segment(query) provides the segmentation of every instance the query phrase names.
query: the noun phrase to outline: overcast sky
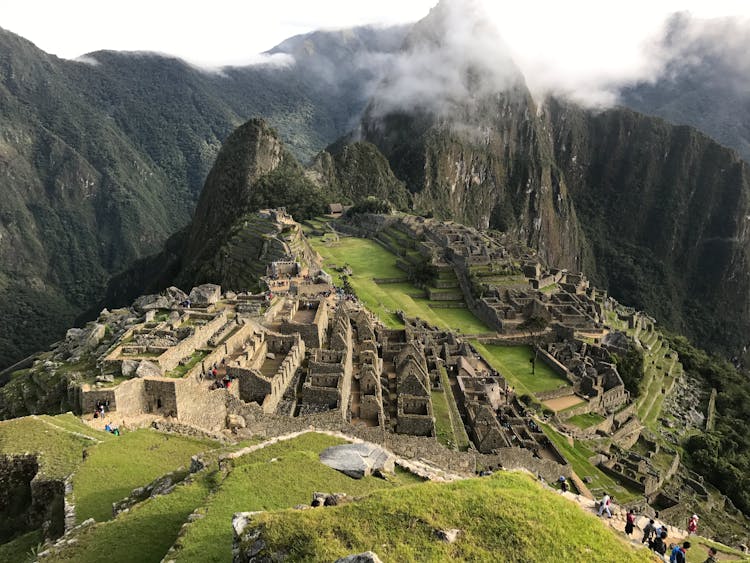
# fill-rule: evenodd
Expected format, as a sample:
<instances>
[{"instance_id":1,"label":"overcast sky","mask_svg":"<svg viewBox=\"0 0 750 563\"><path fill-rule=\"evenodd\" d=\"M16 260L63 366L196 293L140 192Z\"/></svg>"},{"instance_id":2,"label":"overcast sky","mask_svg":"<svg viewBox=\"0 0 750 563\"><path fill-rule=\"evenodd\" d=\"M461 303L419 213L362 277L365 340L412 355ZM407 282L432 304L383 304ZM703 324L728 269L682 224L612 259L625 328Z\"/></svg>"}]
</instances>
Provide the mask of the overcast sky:
<instances>
[{"instance_id":1,"label":"overcast sky","mask_svg":"<svg viewBox=\"0 0 750 563\"><path fill-rule=\"evenodd\" d=\"M134 0L115 2L80 0L10 0L0 10L0 25L32 41L43 50L69 59L99 49L148 50L176 55L198 65L215 66L252 62L256 54L272 47L289 36L321 28L337 28L365 24L389 24L416 21L425 15L437 0L334 0L192 1ZM643 43L656 33L669 13L686 10L699 17L730 15L750 15L750 0L632 0L628 2L610 2L599 0L540 0L529 2L486 0L487 8L497 26L524 68L543 66L553 72L575 75L612 72L621 73L642 68L644 61Z\"/></svg>"}]
</instances>

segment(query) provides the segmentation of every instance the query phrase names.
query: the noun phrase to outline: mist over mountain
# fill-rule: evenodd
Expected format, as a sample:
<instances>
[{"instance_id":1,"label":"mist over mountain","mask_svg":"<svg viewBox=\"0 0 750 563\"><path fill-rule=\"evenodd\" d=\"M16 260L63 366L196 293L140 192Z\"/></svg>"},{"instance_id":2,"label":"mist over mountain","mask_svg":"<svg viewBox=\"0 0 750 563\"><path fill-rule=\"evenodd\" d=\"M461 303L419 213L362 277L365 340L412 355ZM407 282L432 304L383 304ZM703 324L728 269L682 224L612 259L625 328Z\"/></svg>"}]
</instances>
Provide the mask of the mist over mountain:
<instances>
[{"instance_id":1,"label":"mist over mountain","mask_svg":"<svg viewBox=\"0 0 750 563\"><path fill-rule=\"evenodd\" d=\"M655 44L654 49L664 61L662 70L656 77L624 87L620 93L620 102L635 110L661 117L674 123L690 125L703 131L721 143L738 151L743 159L750 162L750 59L746 56L750 49L750 20L735 18L721 18L702 20L681 12L673 16L666 25L663 37Z\"/></svg>"},{"instance_id":2,"label":"mist over mountain","mask_svg":"<svg viewBox=\"0 0 750 563\"><path fill-rule=\"evenodd\" d=\"M694 129L678 126L622 108L589 110L553 97L535 102L516 66L504 54L502 43L479 12L464 12L462 37L478 46L456 61L449 59L457 44L452 32L454 3L441 3L407 36L402 59L411 63L409 72L386 77L366 110L358 134L379 148L412 194L416 211L481 227L511 232L556 266L584 271L623 302L650 311L667 326L701 340L706 345L731 354L744 346L750 325L750 243L745 218L750 215L750 170L737 155ZM435 98L410 97L413 81L437 65L440 69L433 87ZM489 68L482 56L493 43L500 55Z\"/></svg>"}]
</instances>

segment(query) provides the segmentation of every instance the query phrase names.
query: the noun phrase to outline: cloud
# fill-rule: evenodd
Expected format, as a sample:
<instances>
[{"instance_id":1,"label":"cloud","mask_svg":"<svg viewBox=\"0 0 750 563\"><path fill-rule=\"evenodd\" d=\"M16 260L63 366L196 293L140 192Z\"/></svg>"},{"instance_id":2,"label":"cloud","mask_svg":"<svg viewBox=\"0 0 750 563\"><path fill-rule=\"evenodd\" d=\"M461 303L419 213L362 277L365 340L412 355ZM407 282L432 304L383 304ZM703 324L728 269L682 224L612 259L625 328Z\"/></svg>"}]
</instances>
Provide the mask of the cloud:
<instances>
[{"instance_id":1,"label":"cloud","mask_svg":"<svg viewBox=\"0 0 750 563\"><path fill-rule=\"evenodd\" d=\"M750 90L750 18L738 17L728 17L704 19L694 17L690 14L684 12L673 15L664 26L664 31L656 47L662 62L660 77L667 80L690 75L711 81L712 85L724 88L732 88L745 94Z\"/></svg>"},{"instance_id":2,"label":"cloud","mask_svg":"<svg viewBox=\"0 0 750 563\"><path fill-rule=\"evenodd\" d=\"M465 106L467 101L480 99L489 94L508 89L521 80L521 74L512 60L509 49L486 14L480 2L472 0L444 0L431 10L428 16L416 24L408 36L402 51L379 62L389 72L375 90L370 111L374 117L396 110L418 110L448 115Z\"/></svg>"},{"instance_id":3,"label":"cloud","mask_svg":"<svg viewBox=\"0 0 750 563\"><path fill-rule=\"evenodd\" d=\"M74 61L85 64L91 66L97 66L101 63L92 56L86 55L82 55L74 59Z\"/></svg>"},{"instance_id":4,"label":"cloud","mask_svg":"<svg viewBox=\"0 0 750 563\"><path fill-rule=\"evenodd\" d=\"M550 94L569 98L585 106L602 107L616 104L622 86L639 82L652 82L677 69L709 56L728 65L723 71L734 73L741 85L746 87L750 64L747 17L736 16L750 13L750 4L716 0L709 5L693 0L632 1L627 4L585 0L573 3L542 1L534 3L511 3L486 0L444 0L416 25L412 40L403 53L383 64L391 73L374 93L374 108L380 114L396 108L445 111L463 101L475 99L493 89L501 90L513 85L519 70L532 94L539 101ZM691 12L675 16L675 9L691 8ZM735 17L713 18L718 13Z\"/></svg>"}]
</instances>

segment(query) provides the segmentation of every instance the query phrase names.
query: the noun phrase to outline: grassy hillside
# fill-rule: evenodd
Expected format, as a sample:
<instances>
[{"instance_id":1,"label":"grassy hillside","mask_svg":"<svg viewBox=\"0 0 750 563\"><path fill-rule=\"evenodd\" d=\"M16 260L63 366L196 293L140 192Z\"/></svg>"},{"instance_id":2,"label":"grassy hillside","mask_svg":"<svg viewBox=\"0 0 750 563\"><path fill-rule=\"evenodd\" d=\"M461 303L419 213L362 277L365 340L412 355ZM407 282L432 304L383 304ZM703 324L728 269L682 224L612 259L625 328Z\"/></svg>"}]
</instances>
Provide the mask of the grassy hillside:
<instances>
[{"instance_id":1,"label":"grassy hillside","mask_svg":"<svg viewBox=\"0 0 750 563\"><path fill-rule=\"evenodd\" d=\"M422 561L597 562L607 561L630 562L654 561L647 551L627 545L611 530L602 525L594 515L585 513L575 504L543 489L528 476L514 473L498 473L489 478L477 478L450 484L426 483L398 490L375 493L361 502L322 510L268 512L253 520L262 530L262 539L268 544L262 555L284 551L293 560L332 561L347 554L370 550L375 552L385 561ZM435 530L451 528L462 530L457 542L450 544L436 539Z\"/></svg>"},{"instance_id":2,"label":"grassy hillside","mask_svg":"<svg viewBox=\"0 0 750 563\"><path fill-rule=\"evenodd\" d=\"M320 434L306 434L296 439L276 444L237 459L220 485L200 512L204 516L191 525L182 539L176 557L176 561L201 563L229 561L231 557L232 532L230 524L233 513L240 511L274 510L291 508L299 504L309 505L314 491L333 492L343 492L349 495L361 496L380 489L388 489L421 481L409 474L400 472L389 481L373 477L355 480L318 462L318 454L327 447L343 443L341 440Z\"/></svg>"}]
</instances>

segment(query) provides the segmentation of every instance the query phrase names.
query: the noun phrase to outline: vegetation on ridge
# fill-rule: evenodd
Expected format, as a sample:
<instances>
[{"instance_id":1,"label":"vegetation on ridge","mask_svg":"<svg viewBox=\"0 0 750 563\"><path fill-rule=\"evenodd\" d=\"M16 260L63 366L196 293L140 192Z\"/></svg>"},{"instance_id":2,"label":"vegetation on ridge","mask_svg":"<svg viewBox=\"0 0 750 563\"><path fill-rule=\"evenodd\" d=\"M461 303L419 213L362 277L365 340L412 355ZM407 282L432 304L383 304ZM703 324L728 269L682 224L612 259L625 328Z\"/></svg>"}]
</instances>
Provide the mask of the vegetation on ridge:
<instances>
[{"instance_id":1,"label":"vegetation on ridge","mask_svg":"<svg viewBox=\"0 0 750 563\"><path fill-rule=\"evenodd\" d=\"M261 555L285 552L292 560L312 560L331 561L348 554L371 550L385 561L448 561L567 562L576 563L609 561L628 562L649 562L654 560L645 548L637 549L618 538L614 531L604 526L591 514L587 514L570 501L543 489L526 474L499 472L490 477L470 479L449 484L426 483L398 490L375 493L360 502L321 510L272 512L253 516L249 527L259 528L266 546ZM442 541L436 537L436 530L461 529L455 544Z\"/></svg>"}]
</instances>

